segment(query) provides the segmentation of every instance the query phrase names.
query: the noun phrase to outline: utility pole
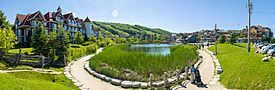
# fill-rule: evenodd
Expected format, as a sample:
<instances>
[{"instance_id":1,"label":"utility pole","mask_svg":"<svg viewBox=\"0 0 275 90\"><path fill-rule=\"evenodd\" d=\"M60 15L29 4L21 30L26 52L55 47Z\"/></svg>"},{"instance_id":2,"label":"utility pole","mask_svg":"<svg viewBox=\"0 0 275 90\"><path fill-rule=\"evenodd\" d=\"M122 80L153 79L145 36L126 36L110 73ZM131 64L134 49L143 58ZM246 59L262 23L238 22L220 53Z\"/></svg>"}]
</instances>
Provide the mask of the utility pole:
<instances>
[{"instance_id":1,"label":"utility pole","mask_svg":"<svg viewBox=\"0 0 275 90\"><path fill-rule=\"evenodd\" d=\"M218 52L217 51L217 24L215 24L215 54L216 56Z\"/></svg>"},{"instance_id":2,"label":"utility pole","mask_svg":"<svg viewBox=\"0 0 275 90\"><path fill-rule=\"evenodd\" d=\"M252 5L251 0L248 0L248 30L247 28L248 32L248 52L250 52L250 33L251 21L252 7Z\"/></svg>"}]
</instances>

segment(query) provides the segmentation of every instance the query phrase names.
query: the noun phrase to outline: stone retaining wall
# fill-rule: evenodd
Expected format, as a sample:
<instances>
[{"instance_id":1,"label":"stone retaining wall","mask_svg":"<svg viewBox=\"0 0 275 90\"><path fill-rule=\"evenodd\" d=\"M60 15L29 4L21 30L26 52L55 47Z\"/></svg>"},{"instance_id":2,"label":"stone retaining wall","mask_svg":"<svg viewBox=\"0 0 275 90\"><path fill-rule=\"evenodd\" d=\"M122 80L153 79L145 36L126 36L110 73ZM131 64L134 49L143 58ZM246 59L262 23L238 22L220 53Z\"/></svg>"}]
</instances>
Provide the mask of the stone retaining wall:
<instances>
[{"instance_id":1,"label":"stone retaining wall","mask_svg":"<svg viewBox=\"0 0 275 90\"><path fill-rule=\"evenodd\" d=\"M211 50L210 52L207 48L205 51L209 54L210 54L215 65L215 74L213 78L210 82L211 86L212 85L218 84L217 83L220 79L220 75L223 71L221 66L217 58Z\"/></svg>"},{"instance_id":2,"label":"stone retaining wall","mask_svg":"<svg viewBox=\"0 0 275 90\"><path fill-rule=\"evenodd\" d=\"M74 78L70 72L71 72L71 65L73 65L74 61L70 62L64 69L64 73L67 78L69 78L72 82L73 80L74 86L75 84L78 88L79 87L80 90L87 90L87 89L82 87L83 85L83 84L79 82L79 81L75 79L75 76Z\"/></svg>"},{"instance_id":3,"label":"stone retaining wall","mask_svg":"<svg viewBox=\"0 0 275 90\"><path fill-rule=\"evenodd\" d=\"M106 82L108 82L114 85L123 87L124 88L139 88L146 89L150 87L150 83L149 82L133 81L123 80L117 79L110 77L107 76L99 73L93 70L89 67L89 61L86 61L85 66L84 64L84 69L92 75ZM163 87L164 87L164 81L162 80L160 81L156 81L152 83L154 88ZM174 77L168 78L168 84L166 85L172 85L178 82L175 80L177 80L176 76L172 76ZM180 80L184 80L185 79L184 76L185 78L185 73L181 73L180 76ZM201 64L202 60L200 58L200 61L199 59L195 65L195 67L197 67ZM190 72L187 73L190 74Z\"/></svg>"}]
</instances>

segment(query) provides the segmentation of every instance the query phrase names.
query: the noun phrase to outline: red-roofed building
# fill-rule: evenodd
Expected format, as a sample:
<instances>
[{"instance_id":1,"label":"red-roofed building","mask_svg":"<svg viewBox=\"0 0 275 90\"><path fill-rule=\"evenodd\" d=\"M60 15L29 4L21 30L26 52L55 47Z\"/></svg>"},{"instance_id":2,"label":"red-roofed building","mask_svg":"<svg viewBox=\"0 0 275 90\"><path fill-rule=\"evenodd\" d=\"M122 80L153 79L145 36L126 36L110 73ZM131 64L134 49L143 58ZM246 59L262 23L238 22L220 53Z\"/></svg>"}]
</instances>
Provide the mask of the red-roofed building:
<instances>
[{"instance_id":1,"label":"red-roofed building","mask_svg":"<svg viewBox=\"0 0 275 90\"><path fill-rule=\"evenodd\" d=\"M35 28L38 24L38 22L42 22L45 28L46 28L46 32L48 33L56 30L59 23L63 26L63 29L69 31L70 33L70 38L73 38L75 34L77 31L81 31L83 33L84 37L88 38L92 35L94 35L94 32L92 27L92 23L88 17L84 20L74 16L73 13L62 14L62 10L59 6L56 12L48 12L45 14L44 15L39 11L33 13L27 14L17 14L16 17L14 27L14 31L18 38L18 40L20 43L24 43L28 42L27 39L28 34L29 32L34 30L34 26Z\"/></svg>"}]
</instances>

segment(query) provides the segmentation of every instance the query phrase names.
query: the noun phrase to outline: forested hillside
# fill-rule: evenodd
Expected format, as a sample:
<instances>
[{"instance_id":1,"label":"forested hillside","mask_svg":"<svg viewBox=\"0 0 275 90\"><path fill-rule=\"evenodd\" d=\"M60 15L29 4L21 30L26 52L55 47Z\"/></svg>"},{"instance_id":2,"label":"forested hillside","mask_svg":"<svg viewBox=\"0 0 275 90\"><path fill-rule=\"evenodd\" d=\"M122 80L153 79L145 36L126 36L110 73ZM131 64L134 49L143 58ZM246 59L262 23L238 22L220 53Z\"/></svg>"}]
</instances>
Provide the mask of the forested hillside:
<instances>
[{"instance_id":1,"label":"forested hillside","mask_svg":"<svg viewBox=\"0 0 275 90\"><path fill-rule=\"evenodd\" d=\"M111 36L115 36L130 37L140 37L155 36L160 37L158 36L166 37L170 36L172 33L168 31L163 30L158 28L150 28L138 25L133 25L117 23L111 23L95 21L94 20L93 25L94 30L99 31L100 31L104 34Z\"/></svg>"}]
</instances>

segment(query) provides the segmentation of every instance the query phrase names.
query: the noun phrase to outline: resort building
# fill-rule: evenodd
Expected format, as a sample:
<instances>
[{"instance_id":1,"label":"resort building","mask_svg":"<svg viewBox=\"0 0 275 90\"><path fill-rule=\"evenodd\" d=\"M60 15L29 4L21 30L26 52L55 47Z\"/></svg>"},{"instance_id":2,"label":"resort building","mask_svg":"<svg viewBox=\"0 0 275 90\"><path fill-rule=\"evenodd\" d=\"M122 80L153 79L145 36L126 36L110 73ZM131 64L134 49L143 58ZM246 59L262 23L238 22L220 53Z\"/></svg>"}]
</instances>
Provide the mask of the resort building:
<instances>
[{"instance_id":1,"label":"resort building","mask_svg":"<svg viewBox=\"0 0 275 90\"><path fill-rule=\"evenodd\" d=\"M62 25L62 26L64 30L68 30L70 33L70 38L73 38L75 34L77 31L81 31L82 32L84 36L82 37L88 38L93 35L94 35L94 31L93 29L91 20L88 17L84 20L74 16L73 13L62 14L62 10L59 6L56 12L48 12L45 14L43 14L39 11L33 13L27 14L17 14L13 28L14 32L16 35L18 39L18 42L24 44L27 42L27 37L29 33L35 29L33 28L37 26L39 22L43 23L44 27L46 28L46 32L47 34L50 32L57 30L58 26L58 25Z\"/></svg>"}]
</instances>

